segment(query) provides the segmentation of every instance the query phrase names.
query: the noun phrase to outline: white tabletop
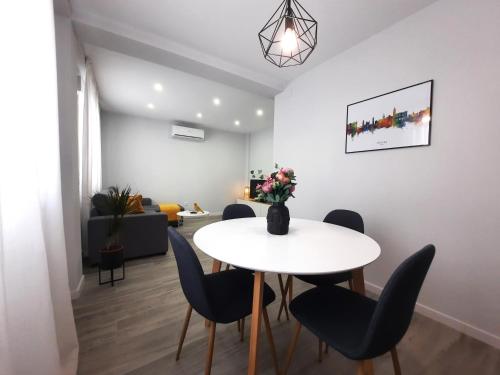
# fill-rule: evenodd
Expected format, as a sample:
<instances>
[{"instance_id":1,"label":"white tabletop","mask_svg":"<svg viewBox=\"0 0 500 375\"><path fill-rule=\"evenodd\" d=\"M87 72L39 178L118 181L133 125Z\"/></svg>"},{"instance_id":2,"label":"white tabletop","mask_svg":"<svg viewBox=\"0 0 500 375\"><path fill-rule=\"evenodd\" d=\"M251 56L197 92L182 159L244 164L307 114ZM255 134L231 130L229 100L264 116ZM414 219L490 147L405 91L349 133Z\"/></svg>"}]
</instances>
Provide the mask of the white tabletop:
<instances>
[{"instance_id":1,"label":"white tabletop","mask_svg":"<svg viewBox=\"0 0 500 375\"><path fill-rule=\"evenodd\" d=\"M290 222L289 233L285 235L272 235L266 231L267 223L265 217L228 220L215 223L203 227L194 234L194 242L199 249L215 259L234 265L258 271L291 274L322 274L340 272L359 268L367 265L376 260L380 254L380 246L368 236L347 228L317 221L291 218Z\"/></svg>"},{"instance_id":2,"label":"white tabletop","mask_svg":"<svg viewBox=\"0 0 500 375\"><path fill-rule=\"evenodd\" d=\"M194 217L192 218L201 217L205 217L210 215L209 211L206 211L193 213L190 211L181 211L177 213L178 216L185 217Z\"/></svg>"}]
</instances>

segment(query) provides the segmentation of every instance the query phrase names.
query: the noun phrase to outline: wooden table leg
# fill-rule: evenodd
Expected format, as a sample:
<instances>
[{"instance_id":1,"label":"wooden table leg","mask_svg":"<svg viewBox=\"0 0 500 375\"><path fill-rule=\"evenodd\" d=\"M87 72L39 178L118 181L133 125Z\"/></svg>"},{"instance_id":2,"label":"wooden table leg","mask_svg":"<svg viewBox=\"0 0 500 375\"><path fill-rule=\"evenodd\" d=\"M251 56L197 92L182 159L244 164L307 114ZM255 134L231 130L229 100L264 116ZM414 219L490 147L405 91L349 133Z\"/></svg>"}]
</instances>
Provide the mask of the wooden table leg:
<instances>
[{"instance_id":1,"label":"wooden table leg","mask_svg":"<svg viewBox=\"0 0 500 375\"><path fill-rule=\"evenodd\" d=\"M277 319L279 322L283 310L285 311L286 319L289 320L289 316L288 309L286 301L287 297L288 280L287 278L287 282L286 286L284 285L281 274L278 274L278 277L281 295L281 300Z\"/></svg>"},{"instance_id":2,"label":"wooden table leg","mask_svg":"<svg viewBox=\"0 0 500 375\"><path fill-rule=\"evenodd\" d=\"M214 259L213 262L212 269L212 273L219 272L220 272L222 264L222 262L218 260Z\"/></svg>"},{"instance_id":3,"label":"wooden table leg","mask_svg":"<svg viewBox=\"0 0 500 375\"><path fill-rule=\"evenodd\" d=\"M288 290L288 303L290 303L292 301L293 297L293 275L288 275L288 280L287 280L289 285Z\"/></svg>"},{"instance_id":4,"label":"wooden table leg","mask_svg":"<svg viewBox=\"0 0 500 375\"><path fill-rule=\"evenodd\" d=\"M373 363L372 360L363 360L358 362L357 375L374 375Z\"/></svg>"},{"instance_id":5,"label":"wooden table leg","mask_svg":"<svg viewBox=\"0 0 500 375\"><path fill-rule=\"evenodd\" d=\"M362 295L365 295L365 287L364 274L363 267L352 271L353 276L352 281L352 290ZM364 360L359 362L358 367L358 375L373 375L374 373L373 364L373 360Z\"/></svg>"},{"instance_id":6,"label":"wooden table leg","mask_svg":"<svg viewBox=\"0 0 500 375\"><path fill-rule=\"evenodd\" d=\"M262 272L256 271L254 275L253 300L251 323L250 342L248 369L248 375L253 375L257 374L257 363L260 331L261 325L263 300L264 278L264 273Z\"/></svg>"},{"instance_id":7,"label":"wooden table leg","mask_svg":"<svg viewBox=\"0 0 500 375\"><path fill-rule=\"evenodd\" d=\"M282 374L286 375L291 363L292 358L297 344L301 329L302 326L300 322L297 321L296 326L295 332L291 341L290 344L287 355L284 368Z\"/></svg>"},{"instance_id":8,"label":"wooden table leg","mask_svg":"<svg viewBox=\"0 0 500 375\"><path fill-rule=\"evenodd\" d=\"M352 290L360 294L365 295L365 288L364 275L363 268L359 268L352 271L353 276L352 281Z\"/></svg>"},{"instance_id":9,"label":"wooden table leg","mask_svg":"<svg viewBox=\"0 0 500 375\"><path fill-rule=\"evenodd\" d=\"M269 317L268 316L266 307L263 307L263 316L265 325L266 333L266 334L268 338L270 348L276 375L280 375L280 373L278 361L274 342L270 325ZM402 374L397 374L400 375Z\"/></svg>"}]
</instances>

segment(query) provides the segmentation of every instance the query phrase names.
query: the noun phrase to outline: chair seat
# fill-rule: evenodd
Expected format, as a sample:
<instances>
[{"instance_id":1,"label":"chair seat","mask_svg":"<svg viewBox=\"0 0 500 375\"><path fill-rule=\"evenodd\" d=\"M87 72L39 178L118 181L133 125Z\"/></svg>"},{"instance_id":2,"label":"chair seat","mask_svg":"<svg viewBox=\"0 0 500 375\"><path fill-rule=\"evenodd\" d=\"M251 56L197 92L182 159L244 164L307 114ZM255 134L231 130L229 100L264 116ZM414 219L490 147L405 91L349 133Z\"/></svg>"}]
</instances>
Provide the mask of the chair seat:
<instances>
[{"instance_id":1,"label":"chair seat","mask_svg":"<svg viewBox=\"0 0 500 375\"><path fill-rule=\"evenodd\" d=\"M293 275L302 281L318 286L332 286L352 279L352 273L349 271L345 272L337 273L334 274L316 275Z\"/></svg>"},{"instance_id":2,"label":"chair seat","mask_svg":"<svg viewBox=\"0 0 500 375\"><path fill-rule=\"evenodd\" d=\"M250 315L252 311L253 291L254 276L246 270L240 269L234 269L205 275L204 279L206 290L212 306L216 309L213 312L216 323L230 323L238 320ZM263 295L263 306L267 306L275 300L275 292L265 283Z\"/></svg>"},{"instance_id":3,"label":"chair seat","mask_svg":"<svg viewBox=\"0 0 500 375\"><path fill-rule=\"evenodd\" d=\"M292 300L289 306L290 310L297 320L323 341L347 357L353 359L358 359L361 347L377 303L373 300L341 287L334 286L316 287L301 294Z\"/></svg>"}]
</instances>

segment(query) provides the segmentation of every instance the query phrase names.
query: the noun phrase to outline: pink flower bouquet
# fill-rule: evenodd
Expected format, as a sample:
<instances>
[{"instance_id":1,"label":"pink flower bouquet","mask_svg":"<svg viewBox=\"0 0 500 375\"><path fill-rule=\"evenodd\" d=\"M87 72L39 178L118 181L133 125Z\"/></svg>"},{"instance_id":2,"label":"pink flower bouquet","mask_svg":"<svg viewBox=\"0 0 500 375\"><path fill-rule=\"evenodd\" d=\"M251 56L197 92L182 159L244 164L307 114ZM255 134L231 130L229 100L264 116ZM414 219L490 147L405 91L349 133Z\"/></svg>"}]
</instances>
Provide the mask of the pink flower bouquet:
<instances>
[{"instance_id":1,"label":"pink flower bouquet","mask_svg":"<svg viewBox=\"0 0 500 375\"><path fill-rule=\"evenodd\" d=\"M256 200L261 201L265 201L271 203L283 203L291 197L294 197L293 192L295 191L296 179L293 169L289 168L280 168L276 165L277 170L270 175L263 184L255 186L258 194Z\"/></svg>"}]
</instances>

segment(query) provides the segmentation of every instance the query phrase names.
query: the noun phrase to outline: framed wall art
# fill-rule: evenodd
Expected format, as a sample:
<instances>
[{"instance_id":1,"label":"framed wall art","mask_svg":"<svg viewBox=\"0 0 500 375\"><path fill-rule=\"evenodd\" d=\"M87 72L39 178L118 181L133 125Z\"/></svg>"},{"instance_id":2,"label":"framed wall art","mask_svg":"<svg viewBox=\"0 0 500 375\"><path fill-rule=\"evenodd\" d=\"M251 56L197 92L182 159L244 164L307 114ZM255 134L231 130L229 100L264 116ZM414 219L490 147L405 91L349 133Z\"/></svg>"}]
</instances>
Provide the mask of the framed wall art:
<instances>
[{"instance_id":1,"label":"framed wall art","mask_svg":"<svg viewBox=\"0 0 500 375\"><path fill-rule=\"evenodd\" d=\"M345 152L349 153L422 146L429 146L431 137L433 80L420 83L347 105L346 135Z\"/></svg>"}]
</instances>

